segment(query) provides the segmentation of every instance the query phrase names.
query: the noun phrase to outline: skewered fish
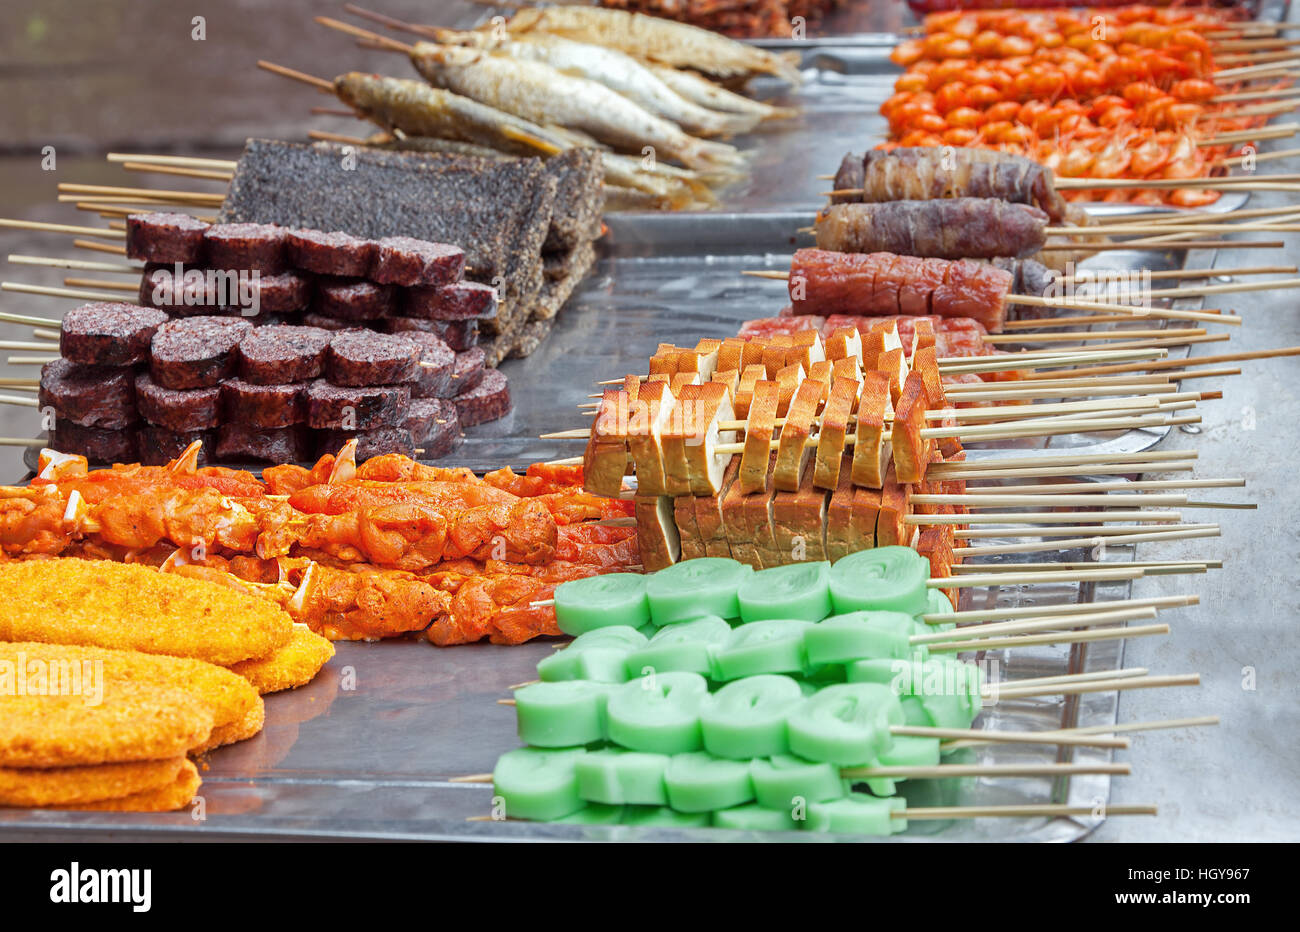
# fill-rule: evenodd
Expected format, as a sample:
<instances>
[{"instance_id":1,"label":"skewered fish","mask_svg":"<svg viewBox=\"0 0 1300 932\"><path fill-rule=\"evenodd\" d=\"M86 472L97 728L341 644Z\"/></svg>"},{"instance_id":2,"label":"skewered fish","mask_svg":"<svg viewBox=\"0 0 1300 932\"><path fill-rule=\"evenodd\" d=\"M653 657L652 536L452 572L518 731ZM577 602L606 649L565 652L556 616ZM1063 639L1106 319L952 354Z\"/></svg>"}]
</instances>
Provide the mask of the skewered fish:
<instances>
[{"instance_id":1,"label":"skewered fish","mask_svg":"<svg viewBox=\"0 0 1300 932\"><path fill-rule=\"evenodd\" d=\"M717 111L754 115L763 120L791 118L798 113L794 109L773 106L735 93L693 72L651 63L646 67L678 95L699 105Z\"/></svg>"},{"instance_id":2,"label":"skewered fish","mask_svg":"<svg viewBox=\"0 0 1300 932\"><path fill-rule=\"evenodd\" d=\"M706 136L748 132L759 122L759 115L721 112L708 109L682 97L651 71L631 57L619 51L550 35L530 34L521 37L499 38L491 33L436 29L433 35L443 44L474 48L515 59L546 64L568 75L595 81L622 95L651 113L677 124L688 133Z\"/></svg>"},{"instance_id":3,"label":"skewered fish","mask_svg":"<svg viewBox=\"0 0 1300 932\"><path fill-rule=\"evenodd\" d=\"M519 10L503 26L510 34L546 33L619 50L641 60L682 68L690 68L722 78L749 77L758 74L772 74L796 84L802 79L795 67L783 57L759 48L734 41L700 28L644 15L596 7L573 5ZM489 24L479 28L488 32L497 27Z\"/></svg>"},{"instance_id":4,"label":"skewered fish","mask_svg":"<svg viewBox=\"0 0 1300 932\"><path fill-rule=\"evenodd\" d=\"M648 145L663 158L675 159L692 168L728 167L738 165L742 157L732 146L692 138L674 124L650 113L605 86L583 78L572 77L543 64L500 57L472 49L419 42L412 49L409 56L419 72L433 84L539 124L572 127L615 147L641 153Z\"/></svg>"}]
</instances>

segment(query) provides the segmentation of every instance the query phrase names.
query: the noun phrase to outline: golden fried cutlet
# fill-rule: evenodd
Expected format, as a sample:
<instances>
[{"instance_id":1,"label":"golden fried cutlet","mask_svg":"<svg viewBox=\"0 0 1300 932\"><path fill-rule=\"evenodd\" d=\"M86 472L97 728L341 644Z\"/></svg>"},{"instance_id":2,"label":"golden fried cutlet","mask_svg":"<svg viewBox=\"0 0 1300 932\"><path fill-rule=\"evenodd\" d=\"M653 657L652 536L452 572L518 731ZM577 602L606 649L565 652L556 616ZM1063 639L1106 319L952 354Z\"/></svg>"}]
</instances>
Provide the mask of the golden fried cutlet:
<instances>
[{"instance_id":1,"label":"golden fried cutlet","mask_svg":"<svg viewBox=\"0 0 1300 932\"><path fill-rule=\"evenodd\" d=\"M293 623L288 614L268 600L238 592L214 582L160 572L141 565L78 559L53 559L0 563L0 591L6 595L5 611L0 614L0 640L90 645L194 658L225 666L269 654L289 641Z\"/></svg>"},{"instance_id":2,"label":"golden fried cutlet","mask_svg":"<svg viewBox=\"0 0 1300 932\"><path fill-rule=\"evenodd\" d=\"M265 704L258 695L254 704L241 720L214 727L208 739L200 746L191 749L191 753L198 754L226 745L242 741L255 736L261 731L265 721Z\"/></svg>"},{"instance_id":3,"label":"golden fried cutlet","mask_svg":"<svg viewBox=\"0 0 1300 932\"><path fill-rule=\"evenodd\" d=\"M143 791L118 798L58 808L73 808L84 811L120 811L153 812L172 811L186 807L194 797L202 782L197 769L191 761L185 760L175 781L161 788Z\"/></svg>"},{"instance_id":4,"label":"golden fried cutlet","mask_svg":"<svg viewBox=\"0 0 1300 932\"><path fill-rule=\"evenodd\" d=\"M264 657L244 661L230 666L231 670L245 678L263 695L302 686L310 682L335 653L334 645L327 639L300 625L295 625L289 642Z\"/></svg>"},{"instance_id":5,"label":"golden fried cutlet","mask_svg":"<svg viewBox=\"0 0 1300 932\"><path fill-rule=\"evenodd\" d=\"M0 807L44 807L65 806L117 798L166 787L176 782L186 761L183 756L168 759L59 768L35 769L0 768Z\"/></svg>"},{"instance_id":6,"label":"golden fried cutlet","mask_svg":"<svg viewBox=\"0 0 1300 932\"><path fill-rule=\"evenodd\" d=\"M0 766L43 768L173 758L206 741L214 724L211 709L193 693L177 686L119 681L105 684L101 701L91 705L83 695L0 695Z\"/></svg>"}]
</instances>

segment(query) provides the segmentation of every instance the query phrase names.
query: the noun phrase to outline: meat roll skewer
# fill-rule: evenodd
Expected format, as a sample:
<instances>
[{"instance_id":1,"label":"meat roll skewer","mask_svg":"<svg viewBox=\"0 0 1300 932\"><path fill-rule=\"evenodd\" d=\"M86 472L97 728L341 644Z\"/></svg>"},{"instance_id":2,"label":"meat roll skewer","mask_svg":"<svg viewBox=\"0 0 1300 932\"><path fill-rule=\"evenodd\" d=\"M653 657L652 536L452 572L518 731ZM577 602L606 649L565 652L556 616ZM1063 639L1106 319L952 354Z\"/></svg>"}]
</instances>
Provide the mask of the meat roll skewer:
<instances>
[{"instance_id":1,"label":"meat roll skewer","mask_svg":"<svg viewBox=\"0 0 1300 932\"><path fill-rule=\"evenodd\" d=\"M939 200L920 200L834 205L818 214L815 231L819 249L858 253L889 252L899 255L946 259L1012 257L1026 259L1046 246L1048 214L1037 208L995 199L965 197Z\"/></svg>"}]
</instances>

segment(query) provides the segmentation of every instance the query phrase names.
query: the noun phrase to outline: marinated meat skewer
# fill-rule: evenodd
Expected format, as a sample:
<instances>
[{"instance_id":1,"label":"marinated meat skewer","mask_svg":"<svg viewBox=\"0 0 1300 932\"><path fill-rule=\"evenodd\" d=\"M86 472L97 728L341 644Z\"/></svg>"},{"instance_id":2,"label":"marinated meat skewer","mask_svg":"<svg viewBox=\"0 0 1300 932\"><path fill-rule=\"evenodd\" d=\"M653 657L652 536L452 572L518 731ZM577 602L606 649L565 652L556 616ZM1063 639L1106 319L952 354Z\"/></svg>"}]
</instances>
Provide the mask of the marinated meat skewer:
<instances>
[{"instance_id":1,"label":"marinated meat skewer","mask_svg":"<svg viewBox=\"0 0 1300 932\"><path fill-rule=\"evenodd\" d=\"M1076 223L1083 211L1070 208L1055 188L1051 171L1037 162L1021 156L986 149L927 147L907 147L888 150L870 150L863 154L846 154L835 177L835 192L831 203L877 203L907 200L925 200L960 197L992 198L1039 208L1055 223Z\"/></svg>"},{"instance_id":2,"label":"marinated meat skewer","mask_svg":"<svg viewBox=\"0 0 1300 932\"><path fill-rule=\"evenodd\" d=\"M818 248L840 252L861 253L889 252L901 255L945 259L1012 257L1025 259L1041 250L1047 243L1048 215L1038 208L994 199L966 197L938 200L833 205L818 215L815 229Z\"/></svg>"}]
</instances>

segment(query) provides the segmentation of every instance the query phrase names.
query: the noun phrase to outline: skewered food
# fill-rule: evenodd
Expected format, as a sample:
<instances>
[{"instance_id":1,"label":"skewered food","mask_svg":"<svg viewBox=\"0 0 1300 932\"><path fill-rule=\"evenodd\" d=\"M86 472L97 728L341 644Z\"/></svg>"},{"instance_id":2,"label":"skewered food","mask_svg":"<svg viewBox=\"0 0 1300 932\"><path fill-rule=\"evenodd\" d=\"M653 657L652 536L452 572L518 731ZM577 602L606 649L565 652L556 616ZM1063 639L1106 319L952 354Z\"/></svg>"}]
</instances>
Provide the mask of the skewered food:
<instances>
[{"instance_id":1,"label":"skewered food","mask_svg":"<svg viewBox=\"0 0 1300 932\"><path fill-rule=\"evenodd\" d=\"M146 361L149 355L150 343L155 332L167 319L167 315L157 310L116 303L89 303L71 310L64 316L60 330L60 354L67 362L98 366L130 366Z\"/></svg>"},{"instance_id":2,"label":"skewered food","mask_svg":"<svg viewBox=\"0 0 1300 932\"><path fill-rule=\"evenodd\" d=\"M994 199L961 197L952 199L833 205L817 215L816 232L818 248L841 252L866 253L890 252L902 255L946 259L1011 257L1026 258L1041 250L1046 242L1047 214L1038 208Z\"/></svg>"}]
</instances>

